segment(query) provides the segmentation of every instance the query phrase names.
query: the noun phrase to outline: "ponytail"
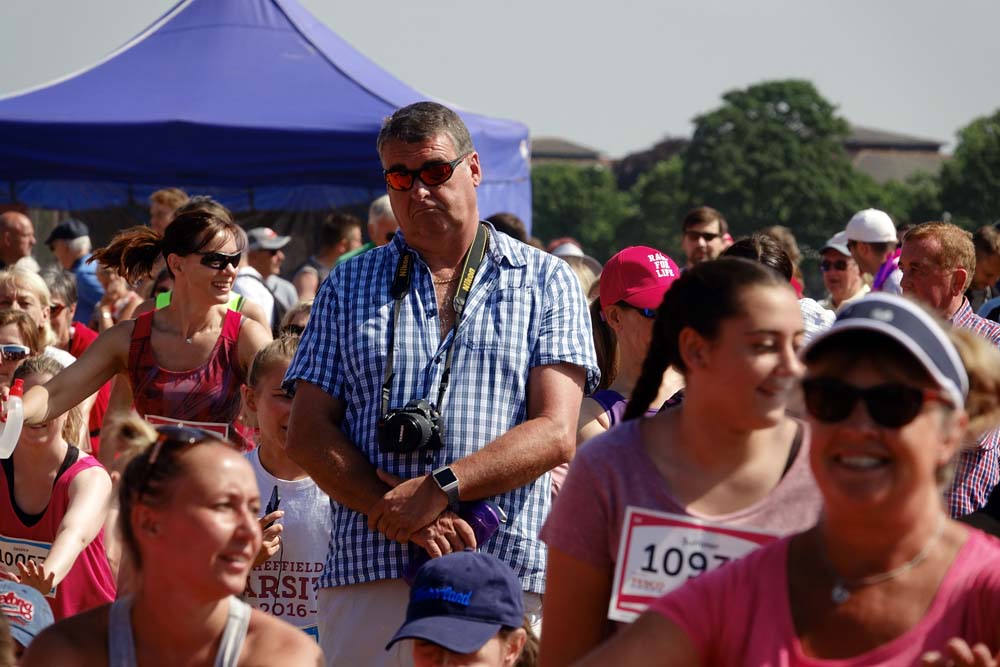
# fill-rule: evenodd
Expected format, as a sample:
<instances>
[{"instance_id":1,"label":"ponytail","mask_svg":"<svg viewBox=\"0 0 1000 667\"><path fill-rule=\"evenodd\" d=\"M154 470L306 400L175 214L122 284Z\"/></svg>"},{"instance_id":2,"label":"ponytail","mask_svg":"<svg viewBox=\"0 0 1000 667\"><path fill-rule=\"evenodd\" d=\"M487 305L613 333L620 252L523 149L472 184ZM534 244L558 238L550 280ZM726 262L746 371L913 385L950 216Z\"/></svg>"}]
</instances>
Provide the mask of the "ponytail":
<instances>
[{"instance_id":1,"label":"ponytail","mask_svg":"<svg viewBox=\"0 0 1000 667\"><path fill-rule=\"evenodd\" d=\"M130 283L135 283L151 274L158 258L162 255L163 236L158 232L146 226L135 226L116 233L108 245L95 251L90 261L97 261L104 267L114 270Z\"/></svg>"},{"instance_id":2,"label":"ponytail","mask_svg":"<svg viewBox=\"0 0 1000 667\"><path fill-rule=\"evenodd\" d=\"M620 364L616 334L607 323L603 316L599 298L595 298L591 303L589 309L592 325L594 345L601 379L597 389L602 390L611 386L619 372Z\"/></svg>"}]
</instances>

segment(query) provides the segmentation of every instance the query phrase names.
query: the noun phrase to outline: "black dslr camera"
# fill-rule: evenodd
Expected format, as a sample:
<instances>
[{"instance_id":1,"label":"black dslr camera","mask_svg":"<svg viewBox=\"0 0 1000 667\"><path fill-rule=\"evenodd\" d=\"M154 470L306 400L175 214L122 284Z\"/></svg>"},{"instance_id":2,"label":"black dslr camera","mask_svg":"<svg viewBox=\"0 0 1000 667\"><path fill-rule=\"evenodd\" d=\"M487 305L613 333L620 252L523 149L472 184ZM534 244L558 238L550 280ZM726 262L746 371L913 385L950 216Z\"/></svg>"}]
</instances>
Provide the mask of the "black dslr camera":
<instances>
[{"instance_id":1,"label":"black dslr camera","mask_svg":"<svg viewBox=\"0 0 1000 667\"><path fill-rule=\"evenodd\" d=\"M403 454L410 453L423 449L437 449L442 447L440 419L440 414L426 399L412 400L402 408L388 411L377 423L377 430L379 446L382 452Z\"/></svg>"}]
</instances>

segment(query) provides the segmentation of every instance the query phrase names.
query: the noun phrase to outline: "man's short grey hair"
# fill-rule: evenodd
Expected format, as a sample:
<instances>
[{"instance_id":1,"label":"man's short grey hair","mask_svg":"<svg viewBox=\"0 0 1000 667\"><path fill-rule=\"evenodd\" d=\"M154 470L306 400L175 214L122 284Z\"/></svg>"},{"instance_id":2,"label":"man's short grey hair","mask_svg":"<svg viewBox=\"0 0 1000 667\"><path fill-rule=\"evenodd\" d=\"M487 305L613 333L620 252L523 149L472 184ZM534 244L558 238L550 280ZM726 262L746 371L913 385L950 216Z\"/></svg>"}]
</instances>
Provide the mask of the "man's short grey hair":
<instances>
[{"instance_id":1,"label":"man's short grey hair","mask_svg":"<svg viewBox=\"0 0 1000 667\"><path fill-rule=\"evenodd\" d=\"M75 255L80 255L89 253L93 247L89 236L82 236L67 241L67 247L70 252Z\"/></svg>"},{"instance_id":2,"label":"man's short grey hair","mask_svg":"<svg viewBox=\"0 0 1000 667\"><path fill-rule=\"evenodd\" d=\"M384 194L373 201L370 205L368 213L368 223L370 224L383 218L391 218L395 220L394 214L392 210L388 194Z\"/></svg>"},{"instance_id":3,"label":"man's short grey hair","mask_svg":"<svg viewBox=\"0 0 1000 667\"><path fill-rule=\"evenodd\" d=\"M442 133L448 135L458 156L467 154L475 150L468 130L459 115L447 107L438 103L426 101L416 103L399 109L385 119L377 140L377 149L380 155L385 141L396 140L411 144L427 141Z\"/></svg>"}]
</instances>

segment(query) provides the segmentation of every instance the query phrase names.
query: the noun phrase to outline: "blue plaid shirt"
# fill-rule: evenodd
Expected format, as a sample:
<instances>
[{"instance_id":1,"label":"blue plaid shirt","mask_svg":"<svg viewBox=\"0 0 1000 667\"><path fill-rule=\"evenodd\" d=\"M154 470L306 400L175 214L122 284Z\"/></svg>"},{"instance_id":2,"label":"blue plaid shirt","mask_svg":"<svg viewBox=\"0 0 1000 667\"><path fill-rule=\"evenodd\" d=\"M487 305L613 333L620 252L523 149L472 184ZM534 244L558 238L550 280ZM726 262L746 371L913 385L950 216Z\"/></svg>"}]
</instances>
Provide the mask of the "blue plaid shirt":
<instances>
[{"instance_id":1,"label":"blue plaid shirt","mask_svg":"<svg viewBox=\"0 0 1000 667\"><path fill-rule=\"evenodd\" d=\"M526 419L528 374L533 367L567 362L587 369L586 393L591 393L599 379L587 306L577 279L566 262L491 230L488 251L475 278L458 333L449 386L441 407L444 448L410 454L380 453L375 434L381 408L381 388L394 304L389 292L400 254L408 248L401 232L391 242L336 267L318 293L304 337L284 379L286 383L301 380L317 385L347 406L341 430L375 466L404 478L418 477L475 452ZM394 377L390 407L398 409L414 398L435 401L447 350L456 335L452 332L442 341L431 274L417 254L410 292L402 303L394 344ZM328 554L319 587L331 587L400 577L406 558L406 547L368 529L366 516L331 501L332 525ZM544 592L545 547L537 536L550 507L550 475L546 474L533 482L492 499L508 514L508 523L482 548L511 565L526 591Z\"/></svg>"}]
</instances>

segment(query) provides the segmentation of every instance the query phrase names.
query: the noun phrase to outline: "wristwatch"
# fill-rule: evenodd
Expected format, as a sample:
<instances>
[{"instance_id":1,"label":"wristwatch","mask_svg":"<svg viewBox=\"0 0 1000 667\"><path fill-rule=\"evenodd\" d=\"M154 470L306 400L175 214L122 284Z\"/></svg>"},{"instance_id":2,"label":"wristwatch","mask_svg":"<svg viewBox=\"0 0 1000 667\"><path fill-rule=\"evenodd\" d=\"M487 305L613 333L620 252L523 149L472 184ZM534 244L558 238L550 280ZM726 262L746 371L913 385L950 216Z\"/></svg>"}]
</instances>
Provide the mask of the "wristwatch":
<instances>
[{"instance_id":1,"label":"wristwatch","mask_svg":"<svg viewBox=\"0 0 1000 667\"><path fill-rule=\"evenodd\" d=\"M431 476L442 491L447 495L449 507L453 509L457 507L459 500L459 484L458 479L450 466L443 466L431 472Z\"/></svg>"}]
</instances>

